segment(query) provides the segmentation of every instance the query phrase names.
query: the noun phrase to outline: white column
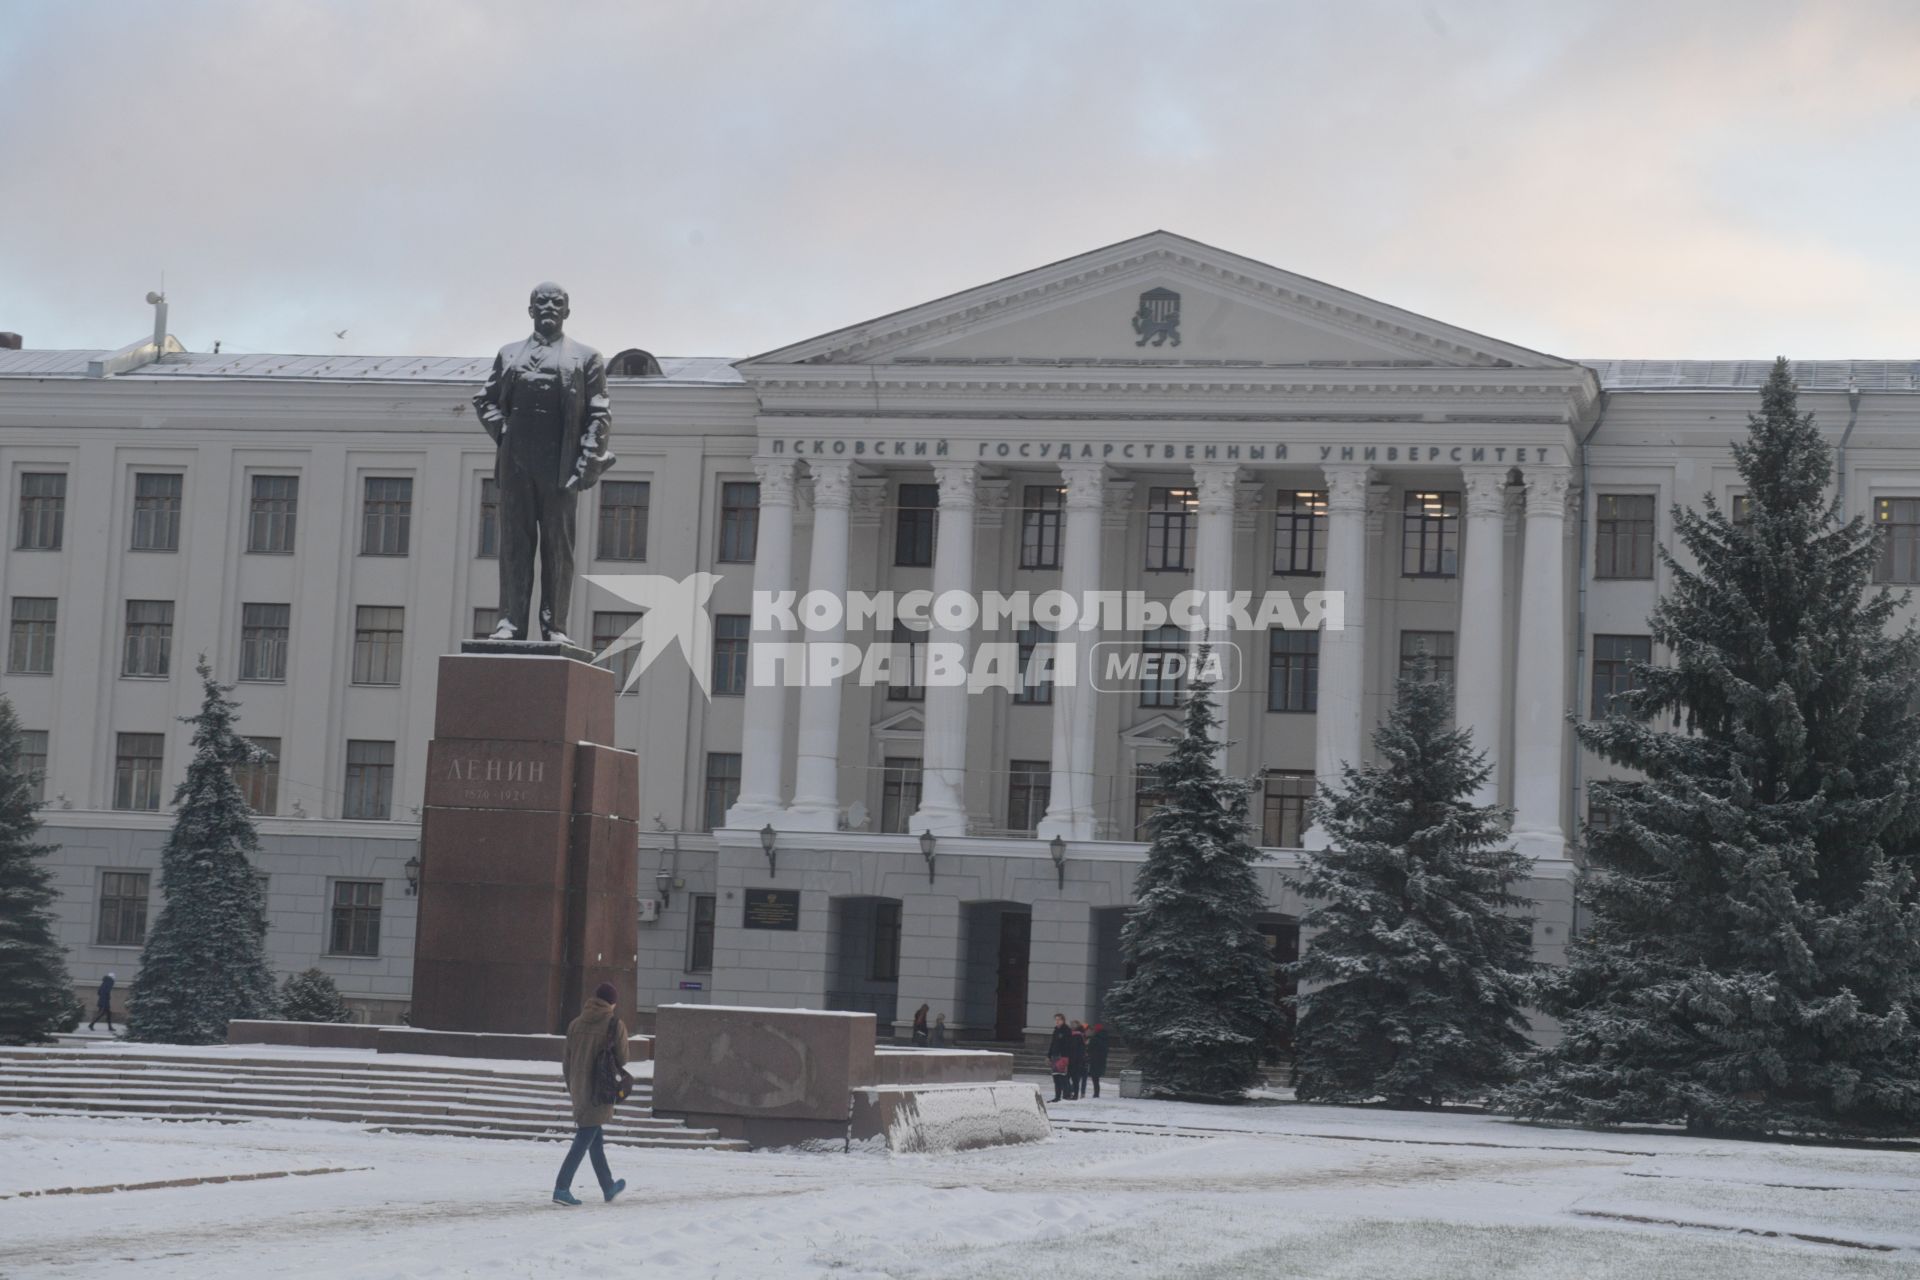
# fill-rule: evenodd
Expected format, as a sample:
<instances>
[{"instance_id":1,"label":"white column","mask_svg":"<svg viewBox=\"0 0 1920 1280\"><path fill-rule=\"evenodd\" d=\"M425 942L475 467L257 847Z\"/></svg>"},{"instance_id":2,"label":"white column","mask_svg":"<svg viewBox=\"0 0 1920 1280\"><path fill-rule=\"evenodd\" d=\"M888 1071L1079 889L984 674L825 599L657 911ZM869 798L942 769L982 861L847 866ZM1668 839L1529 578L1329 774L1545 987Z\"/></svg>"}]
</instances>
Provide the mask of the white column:
<instances>
[{"instance_id":1,"label":"white column","mask_svg":"<svg viewBox=\"0 0 1920 1280\"><path fill-rule=\"evenodd\" d=\"M1570 472L1566 467L1538 466L1522 468L1527 487L1519 627L1522 638L1516 657L1513 794L1515 812L1514 838L1521 851L1537 858L1560 859L1566 857L1566 840L1561 818L1565 787L1567 701L1564 525Z\"/></svg>"},{"instance_id":2,"label":"white column","mask_svg":"<svg viewBox=\"0 0 1920 1280\"><path fill-rule=\"evenodd\" d=\"M743 705L741 789L736 803L727 811L725 826L756 829L782 815L785 760L787 691L784 684L753 679L753 651L763 644L795 643L804 637L776 630L755 630L750 639L749 674ZM792 459L761 459L753 463L759 483L759 525L753 573L754 591L775 594L792 589L792 553L796 464Z\"/></svg>"},{"instance_id":3,"label":"white column","mask_svg":"<svg viewBox=\"0 0 1920 1280\"><path fill-rule=\"evenodd\" d=\"M1491 805L1498 802L1498 758L1502 739L1504 662L1504 559L1507 468L1469 467L1463 469L1466 504L1465 544L1456 650L1456 724L1472 730L1472 747L1484 753L1494 771L1473 797L1474 804Z\"/></svg>"},{"instance_id":4,"label":"white column","mask_svg":"<svg viewBox=\"0 0 1920 1280\"><path fill-rule=\"evenodd\" d=\"M1095 839L1094 774L1096 747L1095 718L1097 694L1090 686L1093 644L1100 638L1097 630L1062 631L1054 637L1060 681L1054 688L1049 805L1035 832L1043 840L1058 835L1070 840ZM1097 463L1061 463L1066 490L1060 590L1079 604L1099 588L1105 467Z\"/></svg>"},{"instance_id":5,"label":"white column","mask_svg":"<svg viewBox=\"0 0 1920 1280\"><path fill-rule=\"evenodd\" d=\"M1362 758L1364 690L1367 511L1370 475L1367 466L1333 465L1323 467L1328 489L1328 536L1323 590L1341 595L1342 628L1325 630L1321 633L1315 726L1315 775L1320 782L1337 782L1342 765L1359 764ZM1307 847L1326 847L1325 833L1317 825L1304 836Z\"/></svg>"},{"instance_id":6,"label":"white column","mask_svg":"<svg viewBox=\"0 0 1920 1280\"><path fill-rule=\"evenodd\" d=\"M932 586L935 603L928 655L928 681L925 689L921 805L909 822L910 833L929 831L936 835L965 835L967 831L966 790L966 754L969 693L965 681L971 647L971 629L941 625L942 597L971 595L972 590L977 469L973 462L948 460L933 463L939 494ZM940 672L957 673L958 683Z\"/></svg>"},{"instance_id":7,"label":"white column","mask_svg":"<svg viewBox=\"0 0 1920 1280\"><path fill-rule=\"evenodd\" d=\"M1224 606L1231 589L1233 574L1233 537L1238 470L1237 466L1207 463L1194 466L1198 526L1195 548L1193 589L1202 594L1203 606L1209 609L1203 638L1216 653L1232 641ZM1218 723L1216 731L1222 745L1216 753L1216 763L1225 771L1228 697L1222 692L1210 693Z\"/></svg>"},{"instance_id":8,"label":"white column","mask_svg":"<svg viewBox=\"0 0 1920 1280\"><path fill-rule=\"evenodd\" d=\"M839 745L843 690L838 680L818 684L810 677L802 689L797 744L795 793L786 824L796 830L835 831L838 827L840 804L838 791ZM845 602L847 590L849 537L848 526L852 464L844 461L812 461L814 521L807 592L821 592ZM844 612L833 625L808 630L803 638L811 645L839 646L845 637Z\"/></svg>"}]
</instances>

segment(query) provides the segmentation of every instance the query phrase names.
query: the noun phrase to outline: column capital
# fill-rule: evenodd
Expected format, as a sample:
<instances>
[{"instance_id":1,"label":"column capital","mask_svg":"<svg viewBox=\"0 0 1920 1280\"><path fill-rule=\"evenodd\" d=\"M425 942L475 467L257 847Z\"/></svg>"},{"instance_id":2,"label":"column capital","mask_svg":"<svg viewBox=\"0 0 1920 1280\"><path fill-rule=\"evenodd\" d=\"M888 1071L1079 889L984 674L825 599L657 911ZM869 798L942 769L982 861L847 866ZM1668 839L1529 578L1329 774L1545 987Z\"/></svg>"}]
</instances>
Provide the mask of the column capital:
<instances>
[{"instance_id":1,"label":"column capital","mask_svg":"<svg viewBox=\"0 0 1920 1280\"><path fill-rule=\"evenodd\" d=\"M1564 519L1566 515L1568 493L1571 480L1571 469L1564 466L1526 466L1521 469L1526 483L1526 513L1529 518L1538 516Z\"/></svg>"},{"instance_id":2,"label":"column capital","mask_svg":"<svg viewBox=\"0 0 1920 1280\"><path fill-rule=\"evenodd\" d=\"M947 459L933 461L932 466L939 491L939 505L943 508L970 508L974 505L979 472L978 464L972 461Z\"/></svg>"},{"instance_id":3,"label":"column capital","mask_svg":"<svg viewBox=\"0 0 1920 1280\"><path fill-rule=\"evenodd\" d=\"M1236 482L1239 476L1239 468L1236 464L1203 463L1192 467L1196 489L1197 510L1202 514L1219 514L1232 513Z\"/></svg>"},{"instance_id":4,"label":"column capital","mask_svg":"<svg viewBox=\"0 0 1920 1280\"><path fill-rule=\"evenodd\" d=\"M853 464L849 461L820 461L808 462L813 481L813 503L816 508L832 507L843 508L849 507Z\"/></svg>"},{"instance_id":5,"label":"column capital","mask_svg":"<svg viewBox=\"0 0 1920 1280\"><path fill-rule=\"evenodd\" d=\"M855 478L851 484L850 524L864 527L877 526L883 522L887 504L888 483L883 477Z\"/></svg>"},{"instance_id":6,"label":"column capital","mask_svg":"<svg viewBox=\"0 0 1920 1280\"><path fill-rule=\"evenodd\" d=\"M754 459L753 466L760 488L759 500L762 506L790 506L794 505L797 473L797 463L794 459L772 458Z\"/></svg>"},{"instance_id":7,"label":"column capital","mask_svg":"<svg viewBox=\"0 0 1920 1280\"><path fill-rule=\"evenodd\" d=\"M975 500L976 522L981 527L996 528L1001 526L1008 503L1011 481L1004 478L983 478L978 481Z\"/></svg>"},{"instance_id":8,"label":"column capital","mask_svg":"<svg viewBox=\"0 0 1920 1280\"><path fill-rule=\"evenodd\" d=\"M1100 509L1103 501L1107 471L1105 464L1096 462L1062 462L1060 469L1065 488L1064 504L1067 509Z\"/></svg>"},{"instance_id":9,"label":"column capital","mask_svg":"<svg viewBox=\"0 0 1920 1280\"><path fill-rule=\"evenodd\" d=\"M1502 467L1463 467L1462 472L1465 495L1466 514L1471 517L1504 516L1509 469Z\"/></svg>"},{"instance_id":10,"label":"column capital","mask_svg":"<svg viewBox=\"0 0 1920 1280\"><path fill-rule=\"evenodd\" d=\"M1135 487L1130 483L1121 483L1105 489L1103 504L1103 526L1110 528L1125 528L1130 520Z\"/></svg>"},{"instance_id":11,"label":"column capital","mask_svg":"<svg viewBox=\"0 0 1920 1280\"><path fill-rule=\"evenodd\" d=\"M1248 532L1258 527L1261 503L1265 492L1265 483L1259 480L1240 480L1235 485L1235 527L1237 532Z\"/></svg>"},{"instance_id":12,"label":"column capital","mask_svg":"<svg viewBox=\"0 0 1920 1280\"><path fill-rule=\"evenodd\" d=\"M1383 482L1375 482L1368 485L1367 492L1366 519L1366 528L1369 537L1378 538L1384 531L1387 517L1390 511L1389 502L1392 486Z\"/></svg>"},{"instance_id":13,"label":"column capital","mask_svg":"<svg viewBox=\"0 0 1920 1280\"><path fill-rule=\"evenodd\" d=\"M1328 489L1329 510L1346 511L1364 511L1371 469L1365 465L1344 464L1322 466Z\"/></svg>"}]
</instances>

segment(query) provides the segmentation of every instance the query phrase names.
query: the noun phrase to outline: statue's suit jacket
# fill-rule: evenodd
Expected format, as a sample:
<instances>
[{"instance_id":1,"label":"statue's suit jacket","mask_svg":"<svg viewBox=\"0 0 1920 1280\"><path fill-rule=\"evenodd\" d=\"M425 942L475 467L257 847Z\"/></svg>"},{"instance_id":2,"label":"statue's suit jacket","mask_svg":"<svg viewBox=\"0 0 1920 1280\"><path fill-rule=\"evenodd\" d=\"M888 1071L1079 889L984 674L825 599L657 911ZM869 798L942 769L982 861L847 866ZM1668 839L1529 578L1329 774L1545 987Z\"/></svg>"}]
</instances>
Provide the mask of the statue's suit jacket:
<instances>
[{"instance_id":1,"label":"statue's suit jacket","mask_svg":"<svg viewBox=\"0 0 1920 1280\"><path fill-rule=\"evenodd\" d=\"M576 490L590 489L615 459L608 447L611 419L604 362L600 353L563 335L551 346L562 384L564 405L560 474L553 478L556 487L577 476ZM532 337L501 348L484 388L472 401L483 426L497 444L501 441L511 410L524 351L536 341Z\"/></svg>"}]
</instances>

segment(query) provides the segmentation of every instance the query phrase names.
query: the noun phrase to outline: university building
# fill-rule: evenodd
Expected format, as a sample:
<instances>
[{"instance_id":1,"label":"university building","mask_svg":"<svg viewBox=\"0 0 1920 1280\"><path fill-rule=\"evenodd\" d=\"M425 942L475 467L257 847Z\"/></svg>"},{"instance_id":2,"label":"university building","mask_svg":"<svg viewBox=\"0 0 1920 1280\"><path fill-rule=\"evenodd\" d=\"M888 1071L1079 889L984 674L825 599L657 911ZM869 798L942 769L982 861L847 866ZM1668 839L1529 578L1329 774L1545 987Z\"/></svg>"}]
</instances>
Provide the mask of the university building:
<instances>
[{"instance_id":1,"label":"university building","mask_svg":"<svg viewBox=\"0 0 1920 1280\"><path fill-rule=\"evenodd\" d=\"M1168 233L1157 232L747 359L654 357L611 334L577 335L608 353L617 465L579 507L582 574L710 575L710 693L672 648L618 697L617 739L642 757L640 1005L694 1001L870 1010L902 1024L923 1001L969 1036L1010 1039L1093 1014L1122 968L1117 937L1155 798L1146 773L1179 725L1181 677L1147 672L1117 688L1035 682L977 691L933 682L796 686L754 681L753 592L1135 592L1167 604L1189 591L1339 593L1343 628L1234 630L1225 716L1228 770L1254 780L1273 948L1294 955L1301 904L1281 878L1311 840L1304 807L1315 780L1366 758L1399 676L1424 652L1496 768L1485 798L1514 808L1514 839L1535 858L1536 952L1556 960L1578 923L1572 894L1587 783L1605 767L1576 746L1569 719L1597 715L1651 651L1645 618L1662 590L1672 505L1741 501L1731 454L1769 363L1563 359L1454 327ZM0 350L0 475L8 506L0 591L9 626L3 686L29 732L76 983L131 977L158 900L158 855L187 760L200 654L242 702L241 727L275 757L241 778L259 816L274 965L328 970L366 1017L394 1020L408 1007L421 804L439 657L493 628L498 604L492 448L470 406L492 359L190 353L169 340L110 351ZM1884 527L1883 580L1920 581L1920 360L1799 363L1802 401L1837 448L1840 500ZM599 653L641 617L615 593L579 583L569 633ZM1078 637L1120 654L1183 652L1188 633L1115 627ZM953 632L903 625L806 636L914 651ZM966 636L1040 663L1054 635L1030 628Z\"/></svg>"}]
</instances>

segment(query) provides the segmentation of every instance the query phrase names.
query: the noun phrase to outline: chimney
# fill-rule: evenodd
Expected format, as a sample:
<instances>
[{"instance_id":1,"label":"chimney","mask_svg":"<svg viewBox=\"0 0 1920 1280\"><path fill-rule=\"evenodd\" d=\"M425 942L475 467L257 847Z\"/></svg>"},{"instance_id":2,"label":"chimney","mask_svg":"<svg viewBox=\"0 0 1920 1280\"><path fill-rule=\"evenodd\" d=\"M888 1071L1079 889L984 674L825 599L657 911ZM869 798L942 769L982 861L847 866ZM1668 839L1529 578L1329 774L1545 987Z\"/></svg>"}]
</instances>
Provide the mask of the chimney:
<instances>
[{"instance_id":1,"label":"chimney","mask_svg":"<svg viewBox=\"0 0 1920 1280\"><path fill-rule=\"evenodd\" d=\"M23 346L22 336L18 333L0 331L0 350L20 350Z\"/></svg>"}]
</instances>

